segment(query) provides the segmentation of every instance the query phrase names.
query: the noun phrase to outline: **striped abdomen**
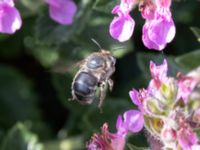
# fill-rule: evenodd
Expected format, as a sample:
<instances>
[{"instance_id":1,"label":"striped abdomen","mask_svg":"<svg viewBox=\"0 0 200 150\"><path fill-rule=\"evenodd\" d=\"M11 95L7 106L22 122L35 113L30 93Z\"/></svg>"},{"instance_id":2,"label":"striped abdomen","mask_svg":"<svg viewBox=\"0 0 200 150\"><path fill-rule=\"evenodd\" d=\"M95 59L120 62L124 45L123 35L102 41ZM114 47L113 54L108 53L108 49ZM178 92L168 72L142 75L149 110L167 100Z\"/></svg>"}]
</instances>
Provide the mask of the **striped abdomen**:
<instances>
[{"instance_id":1,"label":"striped abdomen","mask_svg":"<svg viewBox=\"0 0 200 150\"><path fill-rule=\"evenodd\" d=\"M75 96L77 100L83 103L91 103L94 97L96 90L97 84L97 80L93 75L88 73L89 72L80 72L75 79L73 85L72 89L75 91L73 91Z\"/></svg>"}]
</instances>

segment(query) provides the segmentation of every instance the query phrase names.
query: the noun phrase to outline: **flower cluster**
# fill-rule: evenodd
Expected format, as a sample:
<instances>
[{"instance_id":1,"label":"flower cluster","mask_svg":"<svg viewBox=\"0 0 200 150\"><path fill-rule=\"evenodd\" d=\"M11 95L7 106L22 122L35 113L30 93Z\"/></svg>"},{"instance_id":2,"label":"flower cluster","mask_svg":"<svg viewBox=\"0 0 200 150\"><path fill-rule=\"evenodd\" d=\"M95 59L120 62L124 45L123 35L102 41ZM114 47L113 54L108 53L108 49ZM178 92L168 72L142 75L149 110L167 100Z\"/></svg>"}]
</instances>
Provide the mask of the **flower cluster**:
<instances>
[{"instance_id":1,"label":"flower cluster","mask_svg":"<svg viewBox=\"0 0 200 150\"><path fill-rule=\"evenodd\" d=\"M139 9L143 18L146 20L142 31L143 31L142 40L145 46L149 49L162 50L166 47L167 43L171 42L173 39L175 35L175 26L172 17L170 9L171 4L171 0L121 0L121 3L113 8L112 13L117 15L112 21L110 25L110 29L109 29L111 36L121 42L123 42L129 40L133 33L135 25L135 21L133 19L130 15L131 10L137 5L139 6Z\"/></svg>"},{"instance_id":2,"label":"flower cluster","mask_svg":"<svg viewBox=\"0 0 200 150\"><path fill-rule=\"evenodd\" d=\"M21 16L14 4L14 0L0 0L0 33L12 34L16 32L17 30L21 28L22 22ZM77 7L73 0L45 0L46 2L49 6L49 14L52 19L57 22L63 25L68 25L72 24L74 16L75 16L77 9Z\"/></svg>"},{"instance_id":3,"label":"flower cluster","mask_svg":"<svg viewBox=\"0 0 200 150\"><path fill-rule=\"evenodd\" d=\"M144 123L142 114L139 111L135 110L129 110L124 113L123 117L120 115L119 114L116 124L117 133L110 133L108 130L108 124L106 123L103 125L101 134L94 134L91 139L87 145L87 149L90 150L124 150L125 144L125 139L129 131L132 132L136 132L140 131L143 127L143 123Z\"/></svg>"},{"instance_id":4,"label":"flower cluster","mask_svg":"<svg viewBox=\"0 0 200 150\"><path fill-rule=\"evenodd\" d=\"M128 132L135 133L141 131L145 127L147 131L149 136L148 138L152 149L165 150L200 150L200 140L197 136L196 132L200 131L200 87L199 89L200 81L200 68L186 75L178 73L177 78L169 77L167 75L168 65L165 59L161 65L157 65L151 61L150 64L151 79L147 88L139 90L133 89L129 92L130 97L132 101L138 108L138 110L131 109L125 112L123 116L119 115L116 123L117 133L113 134L108 132L107 124L104 124L102 130L102 134L95 134L90 141L87 146L88 150L123 150L125 143L125 138ZM198 88L198 92L194 92L197 90Z\"/></svg>"},{"instance_id":5,"label":"flower cluster","mask_svg":"<svg viewBox=\"0 0 200 150\"><path fill-rule=\"evenodd\" d=\"M168 61L164 60L162 65L158 66L152 62L150 62L150 70L152 78L147 88L138 91L134 89L128 93L129 94L133 103L138 106L139 111L141 112L143 117L140 122L144 122L144 126L154 139L157 139L163 146L159 149L169 150L193 150L200 149L199 139L198 138L196 132L199 131L200 115L199 110L200 112L200 97L196 97L192 96L194 92L195 87L200 84L200 68L197 73L190 73L186 75L180 74L177 75L177 79L167 76L167 62Z\"/></svg>"}]
</instances>

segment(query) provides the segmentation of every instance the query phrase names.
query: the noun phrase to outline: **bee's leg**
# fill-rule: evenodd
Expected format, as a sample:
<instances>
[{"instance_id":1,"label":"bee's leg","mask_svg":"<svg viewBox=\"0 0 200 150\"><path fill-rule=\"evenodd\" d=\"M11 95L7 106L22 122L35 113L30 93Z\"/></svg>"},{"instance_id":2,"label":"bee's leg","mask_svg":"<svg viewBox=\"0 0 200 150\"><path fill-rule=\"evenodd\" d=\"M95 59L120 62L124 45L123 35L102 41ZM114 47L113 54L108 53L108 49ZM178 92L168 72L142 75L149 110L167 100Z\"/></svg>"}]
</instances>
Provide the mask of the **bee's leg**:
<instances>
[{"instance_id":1,"label":"bee's leg","mask_svg":"<svg viewBox=\"0 0 200 150\"><path fill-rule=\"evenodd\" d=\"M73 89L71 95L72 93L72 97L67 99L69 100L67 101L72 101L76 99L76 97L74 92Z\"/></svg>"},{"instance_id":2,"label":"bee's leg","mask_svg":"<svg viewBox=\"0 0 200 150\"><path fill-rule=\"evenodd\" d=\"M108 79L109 90L112 91L114 83L112 79Z\"/></svg>"},{"instance_id":3,"label":"bee's leg","mask_svg":"<svg viewBox=\"0 0 200 150\"><path fill-rule=\"evenodd\" d=\"M103 104L106 94L105 82L102 82L100 85L100 99L98 107L101 108Z\"/></svg>"},{"instance_id":4,"label":"bee's leg","mask_svg":"<svg viewBox=\"0 0 200 150\"><path fill-rule=\"evenodd\" d=\"M68 101L74 101L75 99L75 97L73 95L72 98L68 98Z\"/></svg>"}]
</instances>

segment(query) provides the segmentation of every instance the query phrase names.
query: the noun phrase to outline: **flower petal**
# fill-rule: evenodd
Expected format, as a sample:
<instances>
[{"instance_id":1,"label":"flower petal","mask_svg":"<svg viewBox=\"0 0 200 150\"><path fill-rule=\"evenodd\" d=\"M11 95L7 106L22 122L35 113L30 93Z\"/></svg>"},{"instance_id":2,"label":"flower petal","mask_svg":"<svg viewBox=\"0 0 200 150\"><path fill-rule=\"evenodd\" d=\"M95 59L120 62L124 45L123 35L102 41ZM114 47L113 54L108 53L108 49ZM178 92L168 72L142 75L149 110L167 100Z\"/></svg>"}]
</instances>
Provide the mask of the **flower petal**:
<instances>
[{"instance_id":1,"label":"flower petal","mask_svg":"<svg viewBox=\"0 0 200 150\"><path fill-rule=\"evenodd\" d=\"M198 139L196 135L192 130L190 127L184 127L180 129L177 134L178 140L179 145L180 143L181 148L186 149L190 149L192 145L197 144Z\"/></svg>"},{"instance_id":2,"label":"flower petal","mask_svg":"<svg viewBox=\"0 0 200 150\"><path fill-rule=\"evenodd\" d=\"M114 18L111 23L110 26L109 31L111 35L114 39L116 39L121 42L123 42L129 40L131 37L132 36L135 24L134 20L127 14L125 15L119 16Z\"/></svg>"},{"instance_id":3,"label":"flower petal","mask_svg":"<svg viewBox=\"0 0 200 150\"><path fill-rule=\"evenodd\" d=\"M151 75L153 79L158 79L162 81L165 81L167 77L168 66L167 61L168 60L164 59L162 64L161 65L157 65L152 61L150 61L150 69Z\"/></svg>"},{"instance_id":4,"label":"flower petal","mask_svg":"<svg viewBox=\"0 0 200 150\"><path fill-rule=\"evenodd\" d=\"M146 22L144 26L143 27L143 28L142 32L143 30L142 39L143 43L145 46L146 47L149 49L162 50L164 48L162 44L162 46L158 45L151 40L149 36L149 28L148 30L150 22Z\"/></svg>"},{"instance_id":5,"label":"flower petal","mask_svg":"<svg viewBox=\"0 0 200 150\"><path fill-rule=\"evenodd\" d=\"M178 85L179 89L178 87L177 99L178 99L182 98L185 103L187 102L188 98L188 97L194 89L198 82L199 82L197 78L191 76L183 75L179 75Z\"/></svg>"},{"instance_id":6,"label":"flower petal","mask_svg":"<svg viewBox=\"0 0 200 150\"><path fill-rule=\"evenodd\" d=\"M128 129L129 130L133 132L140 132L138 131L142 130L144 124L144 120L143 116L141 112L137 110L129 110L125 112L124 115L124 123L127 125Z\"/></svg>"},{"instance_id":7,"label":"flower petal","mask_svg":"<svg viewBox=\"0 0 200 150\"><path fill-rule=\"evenodd\" d=\"M9 5L5 3L4 4L0 4L0 11L2 15L0 17L0 32L9 34L13 34L16 30L20 29L20 28L22 24L22 22L20 14L16 8Z\"/></svg>"},{"instance_id":8,"label":"flower petal","mask_svg":"<svg viewBox=\"0 0 200 150\"><path fill-rule=\"evenodd\" d=\"M137 90L133 89L131 89L133 90L129 92L129 95L132 101L135 105L140 106L141 105L141 101L139 99L139 94Z\"/></svg>"},{"instance_id":9,"label":"flower petal","mask_svg":"<svg viewBox=\"0 0 200 150\"><path fill-rule=\"evenodd\" d=\"M112 9L112 14L116 14L121 13L120 7L121 6L117 5Z\"/></svg>"},{"instance_id":10,"label":"flower petal","mask_svg":"<svg viewBox=\"0 0 200 150\"><path fill-rule=\"evenodd\" d=\"M14 7L14 1L12 0L2 0L0 1L0 5L3 4L8 4L10 6Z\"/></svg>"},{"instance_id":11,"label":"flower petal","mask_svg":"<svg viewBox=\"0 0 200 150\"><path fill-rule=\"evenodd\" d=\"M144 26L143 27L143 35L142 39L145 46L150 49L161 50L163 50L166 46L166 44L172 41L175 35L175 26L172 18L171 17L171 13L167 11L165 11L167 12L161 15L160 16L159 12L156 13L156 17L150 20L148 20L146 21Z\"/></svg>"},{"instance_id":12,"label":"flower petal","mask_svg":"<svg viewBox=\"0 0 200 150\"><path fill-rule=\"evenodd\" d=\"M191 150L200 150L200 144L194 144L196 145L192 145Z\"/></svg>"},{"instance_id":13,"label":"flower petal","mask_svg":"<svg viewBox=\"0 0 200 150\"><path fill-rule=\"evenodd\" d=\"M48 1L49 5L49 13L51 18L55 21L59 23L64 25L68 25L72 24L74 16L77 10L77 7L75 3L71 0L50 0Z\"/></svg>"}]
</instances>

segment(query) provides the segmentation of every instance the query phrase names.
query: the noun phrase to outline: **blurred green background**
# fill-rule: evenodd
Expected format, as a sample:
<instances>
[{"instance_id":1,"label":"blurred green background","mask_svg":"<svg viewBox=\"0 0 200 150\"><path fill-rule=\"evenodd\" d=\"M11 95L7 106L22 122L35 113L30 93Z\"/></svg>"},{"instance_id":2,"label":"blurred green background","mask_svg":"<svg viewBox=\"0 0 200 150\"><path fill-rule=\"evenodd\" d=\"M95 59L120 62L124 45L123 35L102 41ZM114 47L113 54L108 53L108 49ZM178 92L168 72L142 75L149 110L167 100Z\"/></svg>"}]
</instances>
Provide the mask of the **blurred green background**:
<instances>
[{"instance_id":1,"label":"blurred green background","mask_svg":"<svg viewBox=\"0 0 200 150\"><path fill-rule=\"evenodd\" d=\"M200 2L197 0L181 0L173 1L172 8L172 12L176 25L176 35L173 41L165 48L163 52L159 52L146 49L141 41L143 20L140 15L137 8L131 12L136 24L133 36L128 42L120 43L112 39L109 34L109 24L114 16L110 13L113 6L117 4L118 0L74 0L78 6L78 11L72 25L68 26L63 26L56 23L49 18L47 5L41 0L22 0L16 2L16 6L23 16L23 27L15 34L11 36L0 34L0 144L1 150L82 150L94 132L100 132L100 127L107 121L111 132L115 132L115 123L118 115L129 109L136 108L131 102L128 93L133 88L139 88L146 87L150 78L149 67L149 61L153 60L158 63L162 62L163 58L167 59L169 63L169 75L175 76L178 71L185 73L194 68L200 65L200 44L198 40L200 36ZM90 53L98 51L99 48L90 40L93 38L105 49L110 50L117 59L116 70L112 78L114 81L114 88L112 92L107 92L107 96L103 108L103 113L97 108L98 99L91 105L87 106L83 106L76 102L68 101L71 96L71 83L78 68L72 68L72 65L88 56ZM130 134L127 141L137 146L147 147L148 145L142 132L138 134Z\"/></svg>"}]
</instances>

